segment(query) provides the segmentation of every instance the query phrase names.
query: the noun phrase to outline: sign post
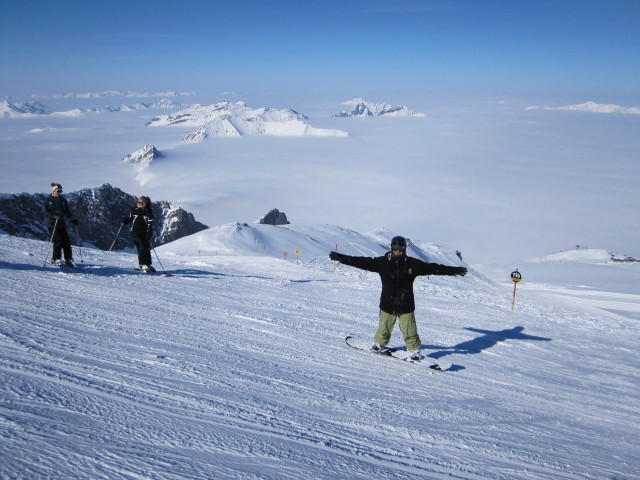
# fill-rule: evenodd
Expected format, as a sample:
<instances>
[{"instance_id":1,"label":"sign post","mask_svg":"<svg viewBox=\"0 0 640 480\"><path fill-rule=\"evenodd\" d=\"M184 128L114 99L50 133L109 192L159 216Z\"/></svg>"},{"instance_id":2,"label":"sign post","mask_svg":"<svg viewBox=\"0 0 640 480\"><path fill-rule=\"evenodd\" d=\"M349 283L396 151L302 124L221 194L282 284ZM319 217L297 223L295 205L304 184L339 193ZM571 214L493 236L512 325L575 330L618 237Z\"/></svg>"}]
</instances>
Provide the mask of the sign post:
<instances>
[{"instance_id":1,"label":"sign post","mask_svg":"<svg viewBox=\"0 0 640 480\"><path fill-rule=\"evenodd\" d=\"M299 256L300 252L299 249L297 249L295 250L296 258L296 263L299 263Z\"/></svg>"},{"instance_id":2,"label":"sign post","mask_svg":"<svg viewBox=\"0 0 640 480\"><path fill-rule=\"evenodd\" d=\"M511 273L511 278L514 283L514 287L512 305L512 310L514 310L515 306L516 291L517 283L521 281L522 280L522 276L519 272L517 267L515 271Z\"/></svg>"}]
</instances>

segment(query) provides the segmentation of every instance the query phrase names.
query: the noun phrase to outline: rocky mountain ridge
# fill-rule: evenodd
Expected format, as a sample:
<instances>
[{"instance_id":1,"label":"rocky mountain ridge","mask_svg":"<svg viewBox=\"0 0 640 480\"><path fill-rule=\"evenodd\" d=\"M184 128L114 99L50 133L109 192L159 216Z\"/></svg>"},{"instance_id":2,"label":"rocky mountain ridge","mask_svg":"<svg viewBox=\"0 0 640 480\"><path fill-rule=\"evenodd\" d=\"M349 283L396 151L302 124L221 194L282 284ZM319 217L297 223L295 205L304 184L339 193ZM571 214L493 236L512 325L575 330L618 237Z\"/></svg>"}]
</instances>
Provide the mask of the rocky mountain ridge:
<instances>
[{"instance_id":1,"label":"rocky mountain ridge","mask_svg":"<svg viewBox=\"0 0 640 480\"><path fill-rule=\"evenodd\" d=\"M104 184L98 187L81 189L64 194L73 215L80 220L78 227L68 226L73 243L89 244L101 249L108 250L115 239L114 250L134 247L125 227L121 229L123 219L135 204L137 197L108 184ZM43 211L44 200L50 195L46 193L20 193L16 194L0 194L0 230L12 235L43 240L50 240ZM155 220L155 229L152 241L154 246L167 243L209 228L197 221L192 214L166 201L151 201Z\"/></svg>"}]
</instances>

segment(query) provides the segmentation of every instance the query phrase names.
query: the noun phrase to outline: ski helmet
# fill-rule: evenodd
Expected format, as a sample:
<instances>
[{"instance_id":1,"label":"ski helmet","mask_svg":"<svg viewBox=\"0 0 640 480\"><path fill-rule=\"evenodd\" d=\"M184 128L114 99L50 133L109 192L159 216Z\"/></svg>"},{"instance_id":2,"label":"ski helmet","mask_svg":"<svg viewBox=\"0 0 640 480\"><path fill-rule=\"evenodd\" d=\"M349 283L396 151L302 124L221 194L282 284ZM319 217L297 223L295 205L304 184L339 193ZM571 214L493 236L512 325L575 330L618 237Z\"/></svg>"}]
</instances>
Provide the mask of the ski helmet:
<instances>
[{"instance_id":1,"label":"ski helmet","mask_svg":"<svg viewBox=\"0 0 640 480\"><path fill-rule=\"evenodd\" d=\"M399 250L406 251L407 247L407 242L405 238L401 236L395 236L391 241L391 250Z\"/></svg>"}]
</instances>

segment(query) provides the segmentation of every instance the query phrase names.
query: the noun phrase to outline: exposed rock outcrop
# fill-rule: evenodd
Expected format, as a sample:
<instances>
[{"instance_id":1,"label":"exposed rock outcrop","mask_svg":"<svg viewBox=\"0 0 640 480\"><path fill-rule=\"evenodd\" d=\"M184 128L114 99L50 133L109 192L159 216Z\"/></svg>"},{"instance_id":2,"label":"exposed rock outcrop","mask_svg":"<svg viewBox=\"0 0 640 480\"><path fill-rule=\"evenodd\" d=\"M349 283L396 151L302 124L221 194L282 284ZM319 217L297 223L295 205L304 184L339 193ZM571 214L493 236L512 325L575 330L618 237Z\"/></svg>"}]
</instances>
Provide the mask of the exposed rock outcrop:
<instances>
[{"instance_id":1,"label":"exposed rock outcrop","mask_svg":"<svg viewBox=\"0 0 640 480\"><path fill-rule=\"evenodd\" d=\"M269 212L259 219L258 223L262 224L275 225L283 225L290 224L285 213L278 210L278 209L274 208Z\"/></svg>"},{"instance_id":2,"label":"exposed rock outcrop","mask_svg":"<svg viewBox=\"0 0 640 480\"><path fill-rule=\"evenodd\" d=\"M135 204L136 197L108 184L104 184L96 188L88 188L70 192L64 195L74 216L80 220L78 227L69 226L73 243L79 243L78 239L85 244L90 244L101 249L108 249L116 238L113 249L117 250L134 246L125 225L117 235L123 219ZM48 193L0 194L0 230L13 235L49 241L49 234L47 230L43 206ZM155 219L154 236L152 241L155 246L172 241L208 228L207 226L195 220L192 214L165 201L156 201L151 204Z\"/></svg>"}]
</instances>

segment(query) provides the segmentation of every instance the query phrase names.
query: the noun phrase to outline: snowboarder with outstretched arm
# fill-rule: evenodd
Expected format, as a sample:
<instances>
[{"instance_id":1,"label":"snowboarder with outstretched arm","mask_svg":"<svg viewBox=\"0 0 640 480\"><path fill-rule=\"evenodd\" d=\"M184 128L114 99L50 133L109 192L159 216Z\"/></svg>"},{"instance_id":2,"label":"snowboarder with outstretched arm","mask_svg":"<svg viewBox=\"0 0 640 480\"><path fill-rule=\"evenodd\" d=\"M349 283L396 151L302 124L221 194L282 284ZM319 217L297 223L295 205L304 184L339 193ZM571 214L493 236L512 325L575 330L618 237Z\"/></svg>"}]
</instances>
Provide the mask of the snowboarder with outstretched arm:
<instances>
[{"instance_id":1,"label":"snowboarder with outstretched arm","mask_svg":"<svg viewBox=\"0 0 640 480\"><path fill-rule=\"evenodd\" d=\"M408 359L412 361L419 361L421 357L420 353L421 341L418 334L415 316L415 305L413 289L413 284L416 277L426 275L465 276L468 270L464 267L449 266L433 263L429 263L406 255L407 241L404 237L396 236L391 240L391 250L381 257L358 257L341 254L333 251L329 254L330 259L357 268L378 273L381 279L382 287L380 301L379 324L371 351L383 354L389 354L388 344L396 321L399 320L399 325L409 354Z\"/></svg>"},{"instance_id":2,"label":"snowboarder with outstretched arm","mask_svg":"<svg viewBox=\"0 0 640 480\"><path fill-rule=\"evenodd\" d=\"M62 186L54 181L51 185L51 195L45 199L44 208L47 224L53 246L51 263L60 266L65 265L71 267L75 267L72 255L71 241L65 223L65 218L68 218L76 227L79 222L77 218L73 216L69 209L68 202L62 195ZM60 258L64 252L64 263Z\"/></svg>"},{"instance_id":3,"label":"snowboarder with outstretched arm","mask_svg":"<svg viewBox=\"0 0 640 480\"><path fill-rule=\"evenodd\" d=\"M154 216L151 207L151 201L149 197L145 196L140 196L128 216L123 218L122 223L127 224L131 223L130 232L137 250L140 271L147 273L151 273L156 271L152 265L151 250L150 244L152 237Z\"/></svg>"}]
</instances>

